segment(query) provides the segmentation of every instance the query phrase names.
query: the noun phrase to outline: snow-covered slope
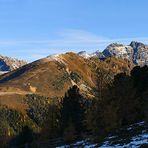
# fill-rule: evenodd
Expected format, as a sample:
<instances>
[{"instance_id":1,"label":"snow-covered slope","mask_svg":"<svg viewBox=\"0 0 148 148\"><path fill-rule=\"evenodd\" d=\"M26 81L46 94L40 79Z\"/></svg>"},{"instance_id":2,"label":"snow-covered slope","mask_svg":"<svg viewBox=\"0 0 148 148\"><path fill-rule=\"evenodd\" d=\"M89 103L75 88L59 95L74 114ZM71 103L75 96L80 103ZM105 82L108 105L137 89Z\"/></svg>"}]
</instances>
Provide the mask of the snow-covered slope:
<instances>
[{"instance_id":1,"label":"snow-covered slope","mask_svg":"<svg viewBox=\"0 0 148 148\"><path fill-rule=\"evenodd\" d=\"M98 57L100 59L104 59L105 57L103 53L98 50L97 51L89 55L92 57Z\"/></svg>"},{"instance_id":2,"label":"snow-covered slope","mask_svg":"<svg viewBox=\"0 0 148 148\"><path fill-rule=\"evenodd\" d=\"M109 57L114 56L118 58L120 58L132 60L133 50L134 49L130 46L125 46L121 44L114 43L112 44L111 44L108 46L107 47L103 52L103 54L105 57Z\"/></svg>"},{"instance_id":3,"label":"snow-covered slope","mask_svg":"<svg viewBox=\"0 0 148 148\"><path fill-rule=\"evenodd\" d=\"M115 131L114 133L107 135L109 136L105 138L103 142L98 144L99 143L92 143L88 140L82 140L70 145L66 145L56 148L65 148L74 147L93 148L138 148L143 146L148 147L148 125L145 121L134 124L131 125Z\"/></svg>"},{"instance_id":4,"label":"snow-covered slope","mask_svg":"<svg viewBox=\"0 0 148 148\"><path fill-rule=\"evenodd\" d=\"M4 73L5 72L14 70L26 64L26 62L22 60L20 60L13 58L0 55L0 73Z\"/></svg>"},{"instance_id":5,"label":"snow-covered slope","mask_svg":"<svg viewBox=\"0 0 148 148\"><path fill-rule=\"evenodd\" d=\"M111 134L108 136L100 147L102 148L111 147L119 147L117 148L129 147L133 148L140 147L142 145L147 145L148 147L148 125L147 123L143 121L144 122L138 122L140 123L133 124L125 128L120 129L115 132L116 133Z\"/></svg>"},{"instance_id":6,"label":"snow-covered slope","mask_svg":"<svg viewBox=\"0 0 148 148\"><path fill-rule=\"evenodd\" d=\"M80 51L78 54L78 55L83 57L86 58L90 58L92 56L85 51Z\"/></svg>"}]
</instances>

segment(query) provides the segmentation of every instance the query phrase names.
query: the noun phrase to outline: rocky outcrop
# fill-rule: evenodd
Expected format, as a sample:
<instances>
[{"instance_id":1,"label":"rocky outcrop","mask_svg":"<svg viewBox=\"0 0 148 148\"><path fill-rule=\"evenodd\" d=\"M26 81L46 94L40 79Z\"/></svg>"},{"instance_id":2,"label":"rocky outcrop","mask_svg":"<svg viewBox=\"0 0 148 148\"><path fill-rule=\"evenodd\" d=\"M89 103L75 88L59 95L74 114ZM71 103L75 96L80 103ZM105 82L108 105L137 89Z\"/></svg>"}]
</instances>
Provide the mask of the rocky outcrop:
<instances>
[{"instance_id":1,"label":"rocky outcrop","mask_svg":"<svg viewBox=\"0 0 148 148\"><path fill-rule=\"evenodd\" d=\"M132 47L134 52L133 57L133 59L134 63L135 63L142 66L144 65L148 65L148 45L142 44L144 43L136 42L131 42L130 46Z\"/></svg>"}]
</instances>

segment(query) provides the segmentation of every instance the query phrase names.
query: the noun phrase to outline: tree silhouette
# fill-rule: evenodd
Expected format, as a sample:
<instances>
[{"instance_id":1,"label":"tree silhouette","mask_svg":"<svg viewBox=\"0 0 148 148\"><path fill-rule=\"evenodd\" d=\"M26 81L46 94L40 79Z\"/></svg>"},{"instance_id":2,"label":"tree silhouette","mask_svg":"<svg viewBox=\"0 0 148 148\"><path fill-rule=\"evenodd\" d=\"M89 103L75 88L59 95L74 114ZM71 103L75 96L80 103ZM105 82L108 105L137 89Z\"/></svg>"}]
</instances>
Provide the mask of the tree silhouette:
<instances>
[{"instance_id":1,"label":"tree silhouette","mask_svg":"<svg viewBox=\"0 0 148 148\"><path fill-rule=\"evenodd\" d=\"M66 93L64 98L62 99L61 106L61 126L63 133L65 129L69 126L73 125L75 127L73 127L76 131L77 134L79 134L83 131L84 127L84 115L85 111L84 106L84 98L80 95L79 90L80 89L76 86L73 86L73 87L69 89L67 93Z\"/></svg>"},{"instance_id":2,"label":"tree silhouette","mask_svg":"<svg viewBox=\"0 0 148 148\"><path fill-rule=\"evenodd\" d=\"M31 130L28 126L24 126L22 129L22 130L19 134L17 140L17 144L18 146L22 145L31 144L29 143L33 142L34 136L34 132L33 134L32 128Z\"/></svg>"}]
</instances>

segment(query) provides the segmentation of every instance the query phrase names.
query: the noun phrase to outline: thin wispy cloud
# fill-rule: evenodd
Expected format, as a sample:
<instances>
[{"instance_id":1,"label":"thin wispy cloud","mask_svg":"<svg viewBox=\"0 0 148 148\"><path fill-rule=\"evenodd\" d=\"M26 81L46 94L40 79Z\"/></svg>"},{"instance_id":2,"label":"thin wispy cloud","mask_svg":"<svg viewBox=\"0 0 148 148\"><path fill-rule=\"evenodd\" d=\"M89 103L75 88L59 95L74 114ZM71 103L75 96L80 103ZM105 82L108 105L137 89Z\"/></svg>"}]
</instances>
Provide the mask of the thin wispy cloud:
<instances>
[{"instance_id":1,"label":"thin wispy cloud","mask_svg":"<svg viewBox=\"0 0 148 148\"><path fill-rule=\"evenodd\" d=\"M67 30L60 31L55 33L55 35L54 39L36 40L12 40L7 41L1 40L0 43L0 50L2 54L3 49L4 47L7 52L9 49L9 53L13 52L17 56L23 58L29 59L30 60L32 59L33 60L47 56L50 54L60 53L64 52L71 51L77 52L81 50L87 50L88 52L92 52L97 49L103 50L107 45L114 42L125 43L129 44L132 40L139 41L146 43L148 42L148 37L144 37L124 38L112 39L105 37L103 37L88 31L71 29L65 29ZM11 47L12 49L14 51L11 51Z\"/></svg>"},{"instance_id":2,"label":"thin wispy cloud","mask_svg":"<svg viewBox=\"0 0 148 148\"><path fill-rule=\"evenodd\" d=\"M70 29L72 30L67 30L61 31L56 33L56 39L37 40L10 40L12 41L8 40L9 41L2 40L0 41L0 45L26 45L26 44L30 45L37 44L41 44L45 45L58 47L61 46L61 48L66 45L69 46L73 46L74 43L78 43L77 44L82 46L90 44L92 44L92 47L95 44L99 44L103 43L104 44L112 42L129 42L133 40L141 41L146 42L148 41L148 37L141 37L125 38L109 39L111 38L104 37L94 34L93 33L81 30L74 30Z\"/></svg>"},{"instance_id":3,"label":"thin wispy cloud","mask_svg":"<svg viewBox=\"0 0 148 148\"><path fill-rule=\"evenodd\" d=\"M0 54L4 55L11 56L23 59L29 59L35 60L36 55L42 55L41 56L57 53L61 53L69 51L77 52L81 50L85 50L90 53L95 51L97 49L103 50L107 45L113 42L117 42L121 43L128 44L133 40L140 41L148 44L148 31L144 28L147 28L148 22L148 16L146 15L148 12L147 6L148 2L135 1L135 0L118 2L118 0L112 1L108 1L108 4L104 1L95 0L86 2L78 0L71 1L67 0L62 1L56 0L0 0ZM104 7L107 11L104 11ZM133 1L134 1L134 7L133 6Z\"/></svg>"}]
</instances>

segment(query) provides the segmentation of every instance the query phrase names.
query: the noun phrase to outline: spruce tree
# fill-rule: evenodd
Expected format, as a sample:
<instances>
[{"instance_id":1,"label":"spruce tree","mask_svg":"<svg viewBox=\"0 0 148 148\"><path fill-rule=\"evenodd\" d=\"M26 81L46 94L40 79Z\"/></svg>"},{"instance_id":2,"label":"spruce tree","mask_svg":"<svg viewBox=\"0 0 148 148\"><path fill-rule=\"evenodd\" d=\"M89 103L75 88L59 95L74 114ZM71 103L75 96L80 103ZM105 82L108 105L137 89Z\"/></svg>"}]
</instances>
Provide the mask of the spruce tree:
<instances>
[{"instance_id":1,"label":"spruce tree","mask_svg":"<svg viewBox=\"0 0 148 148\"><path fill-rule=\"evenodd\" d=\"M64 98L62 99L61 106L61 125L62 131L63 133L65 129L71 125L73 125L73 129L75 129L76 133L76 134L80 134L83 131L84 127L84 115L85 111L84 106L84 99L81 94L80 96L79 89L77 86L73 86L73 87L69 89L67 93L66 93Z\"/></svg>"}]
</instances>

